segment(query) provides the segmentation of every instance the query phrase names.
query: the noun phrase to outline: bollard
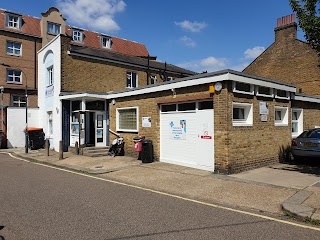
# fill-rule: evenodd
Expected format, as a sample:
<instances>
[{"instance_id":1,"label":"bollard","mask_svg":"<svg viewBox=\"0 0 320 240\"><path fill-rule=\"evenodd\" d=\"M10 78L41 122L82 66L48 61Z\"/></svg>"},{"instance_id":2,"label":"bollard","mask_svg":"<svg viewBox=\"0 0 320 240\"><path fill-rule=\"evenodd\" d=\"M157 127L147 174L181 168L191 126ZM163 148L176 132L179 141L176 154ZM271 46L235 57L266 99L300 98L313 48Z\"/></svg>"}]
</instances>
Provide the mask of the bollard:
<instances>
[{"instance_id":1,"label":"bollard","mask_svg":"<svg viewBox=\"0 0 320 240\"><path fill-rule=\"evenodd\" d=\"M46 139L45 142L46 157L47 156L49 156L49 139Z\"/></svg>"},{"instance_id":2,"label":"bollard","mask_svg":"<svg viewBox=\"0 0 320 240\"><path fill-rule=\"evenodd\" d=\"M79 148L77 140L75 143L75 152L78 156L79 154Z\"/></svg>"},{"instance_id":3,"label":"bollard","mask_svg":"<svg viewBox=\"0 0 320 240\"><path fill-rule=\"evenodd\" d=\"M59 144L59 160L62 160L63 158L63 141L60 141Z\"/></svg>"}]
</instances>

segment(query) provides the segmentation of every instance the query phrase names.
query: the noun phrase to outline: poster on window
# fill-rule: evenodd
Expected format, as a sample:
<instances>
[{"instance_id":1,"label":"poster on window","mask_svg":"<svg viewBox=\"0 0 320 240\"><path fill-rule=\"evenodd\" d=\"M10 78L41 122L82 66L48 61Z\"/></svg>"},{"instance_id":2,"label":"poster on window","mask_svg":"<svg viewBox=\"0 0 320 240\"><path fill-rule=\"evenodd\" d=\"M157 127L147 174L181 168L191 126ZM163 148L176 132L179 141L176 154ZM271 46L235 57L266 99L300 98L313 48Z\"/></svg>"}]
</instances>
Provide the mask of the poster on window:
<instances>
[{"instance_id":1,"label":"poster on window","mask_svg":"<svg viewBox=\"0 0 320 240\"><path fill-rule=\"evenodd\" d=\"M170 130L170 139L177 140L185 140L186 138L186 129L187 131L186 124L186 120L173 120L169 122Z\"/></svg>"},{"instance_id":2,"label":"poster on window","mask_svg":"<svg viewBox=\"0 0 320 240\"><path fill-rule=\"evenodd\" d=\"M96 134L97 142L103 142L103 129L97 129Z\"/></svg>"},{"instance_id":3,"label":"poster on window","mask_svg":"<svg viewBox=\"0 0 320 240\"><path fill-rule=\"evenodd\" d=\"M103 115L97 115L97 128L102 128L103 126Z\"/></svg>"},{"instance_id":4,"label":"poster on window","mask_svg":"<svg viewBox=\"0 0 320 240\"><path fill-rule=\"evenodd\" d=\"M74 135L78 135L79 133L79 124L78 123L75 123L71 124L71 134Z\"/></svg>"}]
</instances>

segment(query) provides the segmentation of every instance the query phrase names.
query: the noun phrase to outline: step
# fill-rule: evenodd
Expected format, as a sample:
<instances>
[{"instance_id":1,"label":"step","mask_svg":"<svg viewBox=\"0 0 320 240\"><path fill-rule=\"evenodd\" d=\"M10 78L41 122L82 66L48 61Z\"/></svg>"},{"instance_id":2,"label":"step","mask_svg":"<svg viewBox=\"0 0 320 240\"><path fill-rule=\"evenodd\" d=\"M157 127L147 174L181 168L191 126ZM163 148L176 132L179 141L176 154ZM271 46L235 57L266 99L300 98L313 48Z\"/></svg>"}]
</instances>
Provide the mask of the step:
<instances>
[{"instance_id":1,"label":"step","mask_svg":"<svg viewBox=\"0 0 320 240\"><path fill-rule=\"evenodd\" d=\"M83 154L84 156L95 157L108 156L109 154L109 152L103 152L105 153L100 152L102 153L85 153Z\"/></svg>"},{"instance_id":2,"label":"step","mask_svg":"<svg viewBox=\"0 0 320 240\"><path fill-rule=\"evenodd\" d=\"M100 153L109 152L109 148L105 148L107 149L100 149L88 150L84 150L83 153L85 154L89 154Z\"/></svg>"},{"instance_id":3,"label":"step","mask_svg":"<svg viewBox=\"0 0 320 240\"><path fill-rule=\"evenodd\" d=\"M109 147L110 146L107 146L103 147L86 147L82 149L85 151L90 150L88 151L93 150L102 150L107 149L108 151Z\"/></svg>"}]
</instances>

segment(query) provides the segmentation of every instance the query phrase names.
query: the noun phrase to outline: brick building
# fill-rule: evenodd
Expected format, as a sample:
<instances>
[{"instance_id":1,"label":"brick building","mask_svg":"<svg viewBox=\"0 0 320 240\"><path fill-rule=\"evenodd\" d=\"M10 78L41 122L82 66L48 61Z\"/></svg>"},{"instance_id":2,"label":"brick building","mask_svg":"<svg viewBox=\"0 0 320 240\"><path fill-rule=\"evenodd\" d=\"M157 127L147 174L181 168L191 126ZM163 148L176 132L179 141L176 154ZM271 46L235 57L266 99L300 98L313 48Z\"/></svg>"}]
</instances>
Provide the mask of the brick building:
<instances>
[{"instance_id":1,"label":"brick building","mask_svg":"<svg viewBox=\"0 0 320 240\"><path fill-rule=\"evenodd\" d=\"M297 39L297 25L294 20L294 14L287 16L277 20L277 26L274 30L275 34L275 42L270 46L248 66L242 71L245 73L277 80L293 84L297 87L297 91L300 93L312 95L320 95L320 60L316 51L309 46L306 42Z\"/></svg>"},{"instance_id":2,"label":"brick building","mask_svg":"<svg viewBox=\"0 0 320 240\"><path fill-rule=\"evenodd\" d=\"M67 25L66 20L57 8L51 7L45 12L40 14L43 16L39 18L2 9L0 9L0 45L6 47L0 48L0 86L4 88L3 95L4 118L0 120L3 122L3 130L5 135L3 139L7 139L7 134L13 129L7 129L7 107L25 107L27 102L26 95L26 88L28 95L28 107L34 108L38 107L37 88L38 90L38 51L45 46L55 37L59 34L62 34L70 37L70 45L97 49L102 52L119 53L131 56L137 56L147 58L151 61L156 59L156 57L150 57L147 49L145 45L140 43L128 40ZM8 145L13 146L9 141ZM2 146L7 144L5 142Z\"/></svg>"},{"instance_id":3,"label":"brick building","mask_svg":"<svg viewBox=\"0 0 320 240\"><path fill-rule=\"evenodd\" d=\"M41 125L50 141L51 145L54 149L59 149L59 141L63 140L64 144L64 150L67 151L70 146L74 147L76 142L84 146L104 147L109 145L109 128L110 124L109 115L109 101L106 96L108 92L116 92L128 90L133 91L137 88L153 85L179 78L190 76L196 73L170 64L156 61L148 57L139 57L112 51L105 51L92 47L75 44L70 36L60 34L53 39L44 47L39 52L39 64L38 68L39 80L39 87L38 91L40 115L39 117Z\"/></svg>"}]
</instances>

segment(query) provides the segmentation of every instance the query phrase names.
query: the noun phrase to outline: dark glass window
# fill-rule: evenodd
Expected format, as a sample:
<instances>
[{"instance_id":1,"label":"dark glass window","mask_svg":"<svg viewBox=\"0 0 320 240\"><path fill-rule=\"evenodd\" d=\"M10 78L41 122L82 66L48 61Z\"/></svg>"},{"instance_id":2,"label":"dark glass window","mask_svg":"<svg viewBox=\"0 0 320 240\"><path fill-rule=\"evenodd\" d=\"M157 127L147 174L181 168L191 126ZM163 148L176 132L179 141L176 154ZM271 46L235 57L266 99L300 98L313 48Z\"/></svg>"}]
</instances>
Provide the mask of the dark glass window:
<instances>
[{"instance_id":1,"label":"dark glass window","mask_svg":"<svg viewBox=\"0 0 320 240\"><path fill-rule=\"evenodd\" d=\"M182 111L195 110L196 108L196 103L194 102L189 102L191 103L186 103L178 104L178 111Z\"/></svg>"},{"instance_id":2,"label":"dark glass window","mask_svg":"<svg viewBox=\"0 0 320 240\"><path fill-rule=\"evenodd\" d=\"M105 109L105 105L104 101L93 101L91 102L87 102L86 105L86 110L99 110L104 111Z\"/></svg>"},{"instance_id":3,"label":"dark glass window","mask_svg":"<svg viewBox=\"0 0 320 240\"><path fill-rule=\"evenodd\" d=\"M270 92L271 92L270 89L271 88L259 86L258 89L258 93L260 94L267 95L271 95Z\"/></svg>"},{"instance_id":4,"label":"dark glass window","mask_svg":"<svg viewBox=\"0 0 320 240\"><path fill-rule=\"evenodd\" d=\"M283 90L277 90L277 96L282 97L287 97L287 92Z\"/></svg>"},{"instance_id":5,"label":"dark glass window","mask_svg":"<svg viewBox=\"0 0 320 240\"><path fill-rule=\"evenodd\" d=\"M198 109L201 110L209 109L213 109L213 100L209 100L211 101L205 101L199 102Z\"/></svg>"},{"instance_id":6,"label":"dark glass window","mask_svg":"<svg viewBox=\"0 0 320 240\"><path fill-rule=\"evenodd\" d=\"M246 92L251 92L251 88L250 84L242 83L237 82L236 85L235 89L239 91Z\"/></svg>"},{"instance_id":7,"label":"dark glass window","mask_svg":"<svg viewBox=\"0 0 320 240\"><path fill-rule=\"evenodd\" d=\"M169 105L162 105L161 110L163 112L177 111L176 110L176 104L171 104Z\"/></svg>"},{"instance_id":8,"label":"dark glass window","mask_svg":"<svg viewBox=\"0 0 320 240\"><path fill-rule=\"evenodd\" d=\"M80 110L81 102L82 101L72 101L72 111Z\"/></svg>"}]
</instances>

